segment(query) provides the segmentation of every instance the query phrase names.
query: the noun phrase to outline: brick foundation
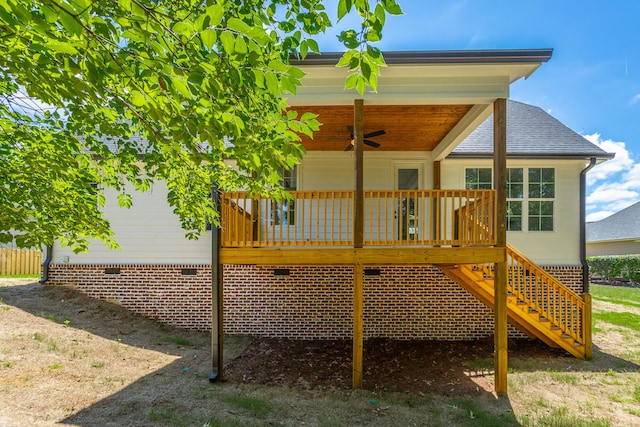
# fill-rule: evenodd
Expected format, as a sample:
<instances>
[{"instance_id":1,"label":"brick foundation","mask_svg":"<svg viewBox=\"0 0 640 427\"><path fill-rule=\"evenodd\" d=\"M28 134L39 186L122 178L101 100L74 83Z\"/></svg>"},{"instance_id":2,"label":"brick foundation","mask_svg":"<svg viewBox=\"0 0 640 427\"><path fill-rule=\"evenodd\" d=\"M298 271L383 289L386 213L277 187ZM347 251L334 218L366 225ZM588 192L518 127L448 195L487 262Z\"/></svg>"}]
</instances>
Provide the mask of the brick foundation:
<instances>
[{"instance_id":1,"label":"brick foundation","mask_svg":"<svg viewBox=\"0 0 640 427\"><path fill-rule=\"evenodd\" d=\"M352 333L352 268L347 266L272 266L224 265L225 333L308 339L350 338ZM493 312L433 266L389 266L373 267L380 275L364 275L364 338L382 337L402 339L467 340L487 337L493 335ZM181 327L203 330L210 330L211 271L209 265L85 265L51 264L48 284L71 286L92 297L112 302L150 318ZM577 266L546 267L549 272L576 291L581 292L581 267ZM288 269L288 276L273 273L276 268ZM512 336L521 335L514 329L509 329Z\"/></svg>"}]
</instances>

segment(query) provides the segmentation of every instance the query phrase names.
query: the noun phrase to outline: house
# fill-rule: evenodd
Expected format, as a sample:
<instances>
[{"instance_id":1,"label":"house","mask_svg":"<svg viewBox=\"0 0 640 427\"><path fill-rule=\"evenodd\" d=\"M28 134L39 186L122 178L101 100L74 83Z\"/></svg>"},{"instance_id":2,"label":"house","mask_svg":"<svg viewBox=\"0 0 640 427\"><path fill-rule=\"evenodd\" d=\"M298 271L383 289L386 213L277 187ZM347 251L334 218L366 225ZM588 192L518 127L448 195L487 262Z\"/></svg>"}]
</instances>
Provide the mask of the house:
<instances>
[{"instance_id":1,"label":"house","mask_svg":"<svg viewBox=\"0 0 640 427\"><path fill-rule=\"evenodd\" d=\"M630 206L608 217L596 222L590 222L586 224L586 256L640 254L640 201Z\"/></svg>"},{"instance_id":2,"label":"house","mask_svg":"<svg viewBox=\"0 0 640 427\"><path fill-rule=\"evenodd\" d=\"M222 332L308 339L354 339L353 387L362 386L362 341L367 338L467 340L496 336L496 391L506 391L507 335L532 336L584 359L590 357L590 295L583 295L585 269L581 227L584 201L584 175L590 166L611 157L537 108L508 100L510 83L530 75L552 56L549 49L519 50L386 52L387 66L379 79L378 92L361 96L343 89L346 70L334 67L340 54L315 55L296 63L308 73L297 95L288 99L292 109L316 112L323 125L313 138L302 140L307 152L295 170L283 172L283 181L293 198L279 203L265 198L251 199L244 191L220 194L222 229L199 241L185 241L177 219L168 208L165 188L159 183L150 192L135 195L132 210L119 210L114 202L104 208L123 251L115 252L93 245L87 254L76 255L59 246L53 247L47 270L48 283L71 285L92 296L112 301L143 314L174 325L213 330L214 376L222 373Z\"/></svg>"}]
</instances>

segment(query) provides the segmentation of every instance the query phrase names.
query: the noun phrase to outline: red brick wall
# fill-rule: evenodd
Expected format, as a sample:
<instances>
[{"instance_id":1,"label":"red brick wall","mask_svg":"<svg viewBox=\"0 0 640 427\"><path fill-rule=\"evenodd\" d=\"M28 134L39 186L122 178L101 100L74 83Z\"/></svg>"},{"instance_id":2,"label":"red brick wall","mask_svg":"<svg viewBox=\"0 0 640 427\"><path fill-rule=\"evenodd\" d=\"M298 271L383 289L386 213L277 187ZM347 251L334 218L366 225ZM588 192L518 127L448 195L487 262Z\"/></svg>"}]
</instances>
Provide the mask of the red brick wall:
<instances>
[{"instance_id":1,"label":"red brick wall","mask_svg":"<svg viewBox=\"0 0 640 427\"><path fill-rule=\"evenodd\" d=\"M147 317L177 326L194 329L207 330L211 328L211 270L209 265L91 265L51 264L48 285L68 285L94 298L112 302ZM196 269L197 274L193 276L182 276L182 268ZM120 268L121 274L105 274L106 268Z\"/></svg>"},{"instance_id":2,"label":"red brick wall","mask_svg":"<svg viewBox=\"0 0 640 427\"><path fill-rule=\"evenodd\" d=\"M274 275L275 266L253 266L225 265L224 270L225 292L225 332L231 334L247 334L305 339L322 338L347 338L351 336L352 320L352 268L340 266L303 266L281 267L289 270L289 276ZM433 266L376 266L381 275L366 275L364 279L364 338L385 337L407 339L467 340L493 335L493 314L490 310ZM145 316L178 326L203 330L210 329L210 285L211 275L209 266L56 265L50 267L50 284L72 286L93 297L113 302ZM550 267L552 274L579 292L581 288L581 267ZM182 276L182 268L197 269L197 276ZM105 274L105 268L120 268L120 274Z\"/></svg>"}]
</instances>

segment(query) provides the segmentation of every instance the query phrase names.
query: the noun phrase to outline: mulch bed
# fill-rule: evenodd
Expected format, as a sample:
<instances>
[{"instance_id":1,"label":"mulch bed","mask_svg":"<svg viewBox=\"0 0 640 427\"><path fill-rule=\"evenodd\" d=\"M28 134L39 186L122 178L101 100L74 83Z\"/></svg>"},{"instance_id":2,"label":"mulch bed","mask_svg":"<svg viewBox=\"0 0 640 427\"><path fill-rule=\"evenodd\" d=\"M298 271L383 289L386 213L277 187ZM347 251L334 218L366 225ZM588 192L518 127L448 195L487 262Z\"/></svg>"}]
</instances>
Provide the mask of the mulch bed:
<instances>
[{"instance_id":1,"label":"mulch bed","mask_svg":"<svg viewBox=\"0 0 640 427\"><path fill-rule=\"evenodd\" d=\"M462 342L440 341L405 341L382 339L365 340L363 384L365 389L424 394L457 395L474 395L493 391L492 378L493 339ZM307 389L350 389L352 385L352 344L350 340L311 341L262 338L255 338L243 353L226 366L225 379L232 382L299 387ZM562 357L563 352L549 348L538 341L524 340L509 340L509 357Z\"/></svg>"}]
</instances>

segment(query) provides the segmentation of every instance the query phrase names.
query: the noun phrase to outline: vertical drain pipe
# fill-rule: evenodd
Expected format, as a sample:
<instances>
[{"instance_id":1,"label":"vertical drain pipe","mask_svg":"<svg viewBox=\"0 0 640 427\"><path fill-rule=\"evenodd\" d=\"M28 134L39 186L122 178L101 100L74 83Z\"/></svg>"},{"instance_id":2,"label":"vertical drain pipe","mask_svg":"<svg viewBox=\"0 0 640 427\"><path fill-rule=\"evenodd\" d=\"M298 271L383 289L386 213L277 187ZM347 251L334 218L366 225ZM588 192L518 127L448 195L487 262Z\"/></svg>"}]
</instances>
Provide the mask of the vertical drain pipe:
<instances>
[{"instance_id":1,"label":"vertical drain pipe","mask_svg":"<svg viewBox=\"0 0 640 427\"><path fill-rule=\"evenodd\" d=\"M222 380L224 363L223 358L223 342L224 338L223 331L223 272L220 263L219 255L221 244L221 228L213 223L211 228L212 236L211 278L211 313L212 317L211 322L211 359L211 372L209 378L210 383ZM212 184L212 191L211 195L214 208L218 214L218 221L221 221L220 199L217 184Z\"/></svg>"},{"instance_id":2,"label":"vertical drain pipe","mask_svg":"<svg viewBox=\"0 0 640 427\"><path fill-rule=\"evenodd\" d=\"M48 281L49 277L49 269L53 254L53 246L51 245L47 245L46 247L45 258L42 264L42 273L41 277L39 281L40 284L44 284Z\"/></svg>"},{"instance_id":3,"label":"vertical drain pipe","mask_svg":"<svg viewBox=\"0 0 640 427\"><path fill-rule=\"evenodd\" d=\"M589 292L589 268L586 259L586 232L585 228L586 214L586 173L596 165L596 158L590 158L590 162L580 173L580 242L580 257L582 268L582 287L583 293L588 294Z\"/></svg>"}]
</instances>

